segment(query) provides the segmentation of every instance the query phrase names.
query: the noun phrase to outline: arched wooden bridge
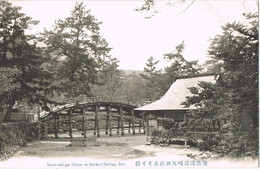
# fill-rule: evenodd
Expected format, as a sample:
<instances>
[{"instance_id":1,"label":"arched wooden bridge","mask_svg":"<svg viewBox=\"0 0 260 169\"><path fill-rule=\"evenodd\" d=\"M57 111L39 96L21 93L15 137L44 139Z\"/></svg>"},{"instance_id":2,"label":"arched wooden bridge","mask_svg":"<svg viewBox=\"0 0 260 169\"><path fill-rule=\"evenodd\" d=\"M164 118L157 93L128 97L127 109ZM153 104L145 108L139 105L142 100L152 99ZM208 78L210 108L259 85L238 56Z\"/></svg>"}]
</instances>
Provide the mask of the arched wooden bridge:
<instances>
[{"instance_id":1,"label":"arched wooden bridge","mask_svg":"<svg viewBox=\"0 0 260 169\"><path fill-rule=\"evenodd\" d=\"M73 136L73 131L82 131L82 135L87 138L87 130L93 130L94 135L100 136L100 131L104 130L106 134L113 135L115 130L117 134L125 135L125 129L128 129L129 133L135 134L137 128L137 132L145 132L145 123L143 119L143 116L133 111L136 107L131 105L117 102L107 102L95 101L93 102L87 102L64 104L66 105L56 107L48 112L40 112L40 121L46 123L52 124L53 132L55 134L55 138L59 138L58 137L59 132L64 132L68 131L71 139Z\"/></svg>"}]
</instances>

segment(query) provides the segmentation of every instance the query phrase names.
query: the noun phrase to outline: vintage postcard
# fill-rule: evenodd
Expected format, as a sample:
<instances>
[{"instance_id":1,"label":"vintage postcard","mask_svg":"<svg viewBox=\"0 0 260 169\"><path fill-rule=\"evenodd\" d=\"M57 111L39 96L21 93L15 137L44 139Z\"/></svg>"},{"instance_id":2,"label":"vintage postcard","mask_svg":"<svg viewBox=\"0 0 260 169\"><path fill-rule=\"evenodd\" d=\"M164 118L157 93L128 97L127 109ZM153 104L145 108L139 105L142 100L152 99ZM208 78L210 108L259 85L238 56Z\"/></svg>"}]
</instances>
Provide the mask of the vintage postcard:
<instances>
[{"instance_id":1,"label":"vintage postcard","mask_svg":"<svg viewBox=\"0 0 260 169\"><path fill-rule=\"evenodd\" d=\"M93 169L101 168L251 168L259 167L259 54L259 2L255 0L224 0L220 1L210 0L85 0L81 1L63 0L0 0L0 7L0 169L19 168L36 168L53 169L72 168L76 169L87 168Z\"/></svg>"}]
</instances>

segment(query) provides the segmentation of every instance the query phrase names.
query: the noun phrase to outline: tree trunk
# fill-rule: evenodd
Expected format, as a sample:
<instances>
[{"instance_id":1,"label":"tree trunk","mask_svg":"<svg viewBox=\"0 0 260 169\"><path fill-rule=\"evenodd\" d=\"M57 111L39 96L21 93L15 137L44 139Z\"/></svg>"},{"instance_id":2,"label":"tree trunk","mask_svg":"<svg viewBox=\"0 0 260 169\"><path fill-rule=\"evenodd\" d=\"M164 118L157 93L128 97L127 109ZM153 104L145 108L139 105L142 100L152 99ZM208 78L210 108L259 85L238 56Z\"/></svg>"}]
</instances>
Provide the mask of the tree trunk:
<instances>
[{"instance_id":1,"label":"tree trunk","mask_svg":"<svg viewBox=\"0 0 260 169\"><path fill-rule=\"evenodd\" d=\"M10 121L11 115L13 108L13 107L15 103L15 101L13 100L11 101L9 101L8 109L6 113L4 118L4 122L6 122Z\"/></svg>"}]
</instances>

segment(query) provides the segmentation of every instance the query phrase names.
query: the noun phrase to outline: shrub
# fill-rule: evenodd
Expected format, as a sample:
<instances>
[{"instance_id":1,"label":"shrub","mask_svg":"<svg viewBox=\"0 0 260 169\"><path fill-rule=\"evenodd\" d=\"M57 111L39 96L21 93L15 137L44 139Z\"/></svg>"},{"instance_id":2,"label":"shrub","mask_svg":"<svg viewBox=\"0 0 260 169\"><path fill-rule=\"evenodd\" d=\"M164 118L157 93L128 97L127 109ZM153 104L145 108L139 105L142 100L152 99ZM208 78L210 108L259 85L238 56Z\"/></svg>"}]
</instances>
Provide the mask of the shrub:
<instances>
[{"instance_id":1,"label":"shrub","mask_svg":"<svg viewBox=\"0 0 260 169\"><path fill-rule=\"evenodd\" d=\"M46 125L42 124L40 124L40 133L38 133L39 125L39 123L21 122L17 123L5 123L0 125L0 159L3 160L8 158L12 155L17 151L19 147L26 145L27 142L32 141L38 139L38 134L40 134L39 137L41 139L45 138L47 135L47 129Z\"/></svg>"},{"instance_id":2,"label":"shrub","mask_svg":"<svg viewBox=\"0 0 260 169\"><path fill-rule=\"evenodd\" d=\"M218 134L212 133L210 134L209 134L205 136L202 137L202 139L203 141L198 145L200 149L200 151L214 151L219 144L221 140L220 136Z\"/></svg>"},{"instance_id":3,"label":"shrub","mask_svg":"<svg viewBox=\"0 0 260 169\"><path fill-rule=\"evenodd\" d=\"M198 142L195 138L191 137L190 137L187 142L187 144L191 146L192 147L198 147L199 143Z\"/></svg>"},{"instance_id":4,"label":"shrub","mask_svg":"<svg viewBox=\"0 0 260 169\"><path fill-rule=\"evenodd\" d=\"M170 139L176 137L180 134L179 132L173 129L169 130L153 130L152 133L152 138L151 143L154 144L162 144L167 145L165 144L170 144Z\"/></svg>"},{"instance_id":5,"label":"shrub","mask_svg":"<svg viewBox=\"0 0 260 169\"><path fill-rule=\"evenodd\" d=\"M160 144L162 141L162 134L163 132L162 131L154 130L153 130L151 134L152 134L151 144L155 144L156 145Z\"/></svg>"}]
</instances>

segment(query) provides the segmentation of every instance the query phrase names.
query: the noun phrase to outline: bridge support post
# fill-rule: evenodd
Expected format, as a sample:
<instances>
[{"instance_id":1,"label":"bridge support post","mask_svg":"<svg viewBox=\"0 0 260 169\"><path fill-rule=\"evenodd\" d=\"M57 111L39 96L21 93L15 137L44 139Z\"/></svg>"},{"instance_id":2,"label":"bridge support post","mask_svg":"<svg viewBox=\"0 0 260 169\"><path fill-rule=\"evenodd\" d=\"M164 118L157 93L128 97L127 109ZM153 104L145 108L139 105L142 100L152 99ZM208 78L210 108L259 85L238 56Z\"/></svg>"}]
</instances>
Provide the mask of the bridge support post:
<instances>
[{"instance_id":1,"label":"bridge support post","mask_svg":"<svg viewBox=\"0 0 260 169\"><path fill-rule=\"evenodd\" d=\"M120 109L120 115L121 129L121 135L124 135L124 127L123 114L123 107L120 106L119 111Z\"/></svg>"},{"instance_id":2,"label":"bridge support post","mask_svg":"<svg viewBox=\"0 0 260 169\"><path fill-rule=\"evenodd\" d=\"M61 124L60 120L61 122L60 117L58 114L57 121L57 136L60 129L60 125Z\"/></svg>"},{"instance_id":3,"label":"bridge support post","mask_svg":"<svg viewBox=\"0 0 260 169\"><path fill-rule=\"evenodd\" d=\"M84 106L82 112L83 110L82 114L83 112L83 135L85 139L86 137L86 115L85 108Z\"/></svg>"},{"instance_id":4,"label":"bridge support post","mask_svg":"<svg viewBox=\"0 0 260 169\"><path fill-rule=\"evenodd\" d=\"M96 107L94 107L95 111L94 118L95 116L94 125L94 135L96 135L97 129L97 120Z\"/></svg>"},{"instance_id":5,"label":"bridge support post","mask_svg":"<svg viewBox=\"0 0 260 169\"><path fill-rule=\"evenodd\" d=\"M112 120L111 117L111 108L110 104L107 108L108 118L108 122L109 132L110 136L112 136L112 132L111 121Z\"/></svg>"},{"instance_id":6,"label":"bridge support post","mask_svg":"<svg viewBox=\"0 0 260 169\"><path fill-rule=\"evenodd\" d=\"M95 109L95 124L96 128L97 136L100 137L99 124L99 118L98 111L98 107L96 104Z\"/></svg>"},{"instance_id":7,"label":"bridge support post","mask_svg":"<svg viewBox=\"0 0 260 169\"><path fill-rule=\"evenodd\" d=\"M135 127L134 116L134 112L135 111L131 110L131 117L132 127L132 131L135 136Z\"/></svg>"},{"instance_id":8,"label":"bridge support post","mask_svg":"<svg viewBox=\"0 0 260 169\"><path fill-rule=\"evenodd\" d=\"M117 132L117 134L119 134L120 126L120 117L117 118L118 119ZM118 112L119 110L118 115L120 116L120 107L119 109Z\"/></svg>"},{"instance_id":9,"label":"bridge support post","mask_svg":"<svg viewBox=\"0 0 260 169\"><path fill-rule=\"evenodd\" d=\"M108 111L109 107L110 106L106 106L106 114L107 112L106 117L106 129L105 134L107 135L108 134L109 122L109 109Z\"/></svg>"},{"instance_id":10,"label":"bridge support post","mask_svg":"<svg viewBox=\"0 0 260 169\"><path fill-rule=\"evenodd\" d=\"M58 118L59 118L56 112L55 114L55 138L58 138L58 129L59 131L58 126Z\"/></svg>"},{"instance_id":11,"label":"bridge support post","mask_svg":"<svg viewBox=\"0 0 260 169\"><path fill-rule=\"evenodd\" d=\"M69 112L69 135L71 139L73 137L72 132L72 109L70 109Z\"/></svg>"}]
</instances>

